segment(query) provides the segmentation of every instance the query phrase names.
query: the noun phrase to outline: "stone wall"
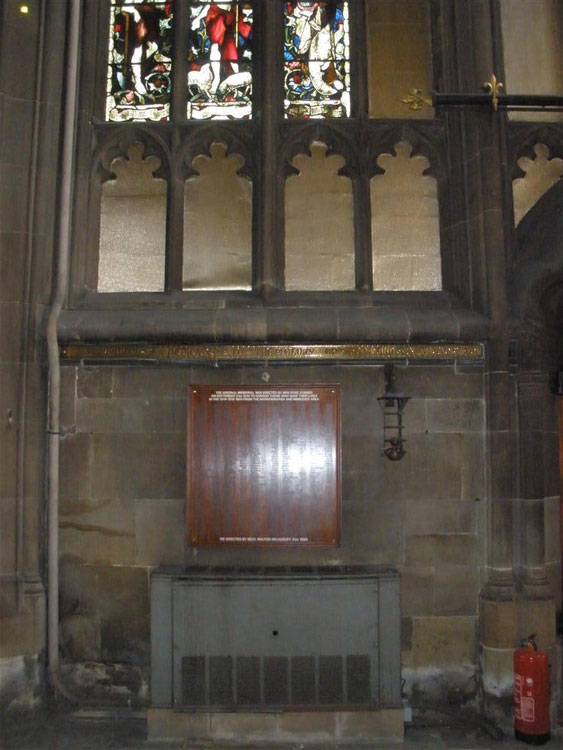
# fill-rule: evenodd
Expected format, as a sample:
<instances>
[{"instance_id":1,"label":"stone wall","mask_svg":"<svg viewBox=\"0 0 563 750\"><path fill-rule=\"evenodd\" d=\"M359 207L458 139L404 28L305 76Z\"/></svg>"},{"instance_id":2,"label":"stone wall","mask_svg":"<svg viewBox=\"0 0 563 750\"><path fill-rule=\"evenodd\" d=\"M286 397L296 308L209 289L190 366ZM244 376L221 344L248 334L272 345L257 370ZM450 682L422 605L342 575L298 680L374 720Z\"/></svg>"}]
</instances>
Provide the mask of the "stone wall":
<instances>
[{"instance_id":1,"label":"stone wall","mask_svg":"<svg viewBox=\"0 0 563 750\"><path fill-rule=\"evenodd\" d=\"M46 402L46 375L41 354L42 325L50 299L51 263L55 218L61 88L63 77L63 50L60 40L65 38L65 3L45 4L42 27L40 2L27 2L28 14L21 11L25 4L9 1L0 7L0 415L0 670L0 713L35 708L41 692L45 642L45 599L42 572L44 545L43 522Z\"/></svg>"},{"instance_id":2,"label":"stone wall","mask_svg":"<svg viewBox=\"0 0 563 750\"><path fill-rule=\"evenodd\" d=\"M187 385L191 383L244 384L263 383L261 367L186 367L146 366L64 367L63 372L63 436L61 448L61 490L60 527L62 648L68 660L132 664L145 675L149 657L149 589L151 568L164 564L292 564L369 563L394 565L401 570L404 662L410 683L415 685L437 670L457 670L465 684L472 677L476 660L476 624L481 562L484 558L484 437L483 376L478 366L465 370L449 365L396 367L397 386L411 397L404 414L407 453L401 462L391 462L382 457L382 413L376 398L384 392L383 366L270 366L270 383L341 383L342 408L342 531L339 549L185 548L185 477Z\"/></svg>"}]
</instances>

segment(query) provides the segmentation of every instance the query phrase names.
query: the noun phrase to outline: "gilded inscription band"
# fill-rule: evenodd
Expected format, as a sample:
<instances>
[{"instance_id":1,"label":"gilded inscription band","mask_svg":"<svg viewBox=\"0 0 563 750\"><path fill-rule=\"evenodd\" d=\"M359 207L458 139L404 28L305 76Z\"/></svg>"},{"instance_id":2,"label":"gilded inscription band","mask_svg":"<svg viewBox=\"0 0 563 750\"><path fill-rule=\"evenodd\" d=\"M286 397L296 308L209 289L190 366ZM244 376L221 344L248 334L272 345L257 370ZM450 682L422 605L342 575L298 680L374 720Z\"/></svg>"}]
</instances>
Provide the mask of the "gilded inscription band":
<instances>
[{"instance_id":1,"label":"gilded inscription band","mask_svg":"<svg viewBox=\"0 0 563 750\"><path fill-rule=\"evenodd\" d=\"M60 347L61 359L67 361L80 361L85 360L108 361L125 360L185 362L252 361L338 361L403 360L482 360L484 355L483 345L479 343L457 344L174 344L142 344L131 342L127 343L95 343L65 344Z\"/></svg>"}]
</instances>

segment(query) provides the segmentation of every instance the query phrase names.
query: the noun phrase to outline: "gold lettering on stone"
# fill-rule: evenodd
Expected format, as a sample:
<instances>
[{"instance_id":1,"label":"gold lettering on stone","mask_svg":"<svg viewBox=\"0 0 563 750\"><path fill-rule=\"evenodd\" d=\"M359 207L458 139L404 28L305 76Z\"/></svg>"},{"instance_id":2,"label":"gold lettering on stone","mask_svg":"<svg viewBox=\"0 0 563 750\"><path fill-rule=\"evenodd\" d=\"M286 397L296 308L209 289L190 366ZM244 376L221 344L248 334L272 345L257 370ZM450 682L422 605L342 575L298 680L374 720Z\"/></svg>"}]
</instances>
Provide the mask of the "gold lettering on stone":
<instances>
[{"instance_id":1,"label":"gold lettering on stone","mask_svg":"<svg viewBox=\"0 0 563 750\"><path fill-rule=\"evenodd\" d=\"M482 344L321 344L306 345L300 344L271 345L193 344L155 344L150 346L133 343L117 344L64 344L60 349L61 359L70 361L81 360L108 360L203 361L271 361L300 360L349 361L398 359L411 360L440 360L447 359L482 360L484 352Z\"/></svg>"}]
</instances>

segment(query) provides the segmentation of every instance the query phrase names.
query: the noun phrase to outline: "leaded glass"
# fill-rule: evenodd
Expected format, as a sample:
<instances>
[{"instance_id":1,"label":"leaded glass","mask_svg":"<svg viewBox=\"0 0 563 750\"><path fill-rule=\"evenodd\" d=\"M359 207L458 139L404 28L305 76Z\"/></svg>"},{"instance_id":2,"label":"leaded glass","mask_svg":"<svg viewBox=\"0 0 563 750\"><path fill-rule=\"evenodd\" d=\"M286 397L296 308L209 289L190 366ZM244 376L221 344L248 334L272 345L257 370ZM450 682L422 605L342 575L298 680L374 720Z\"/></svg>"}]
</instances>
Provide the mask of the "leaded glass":
<instances>
[{"instance_id":1,"label":"leaded glass","mask_svg":"<svg viewBox=\"0 0 563 750\"><path fill-rule=\"evenodd\" d=\"M169 119L173 22L172 3L155 0L112 0L111 11L106 116L109 121L143 120L154 121Z\"/></svg>"},{"instance_id":2,"label":"leaded glass","mask_svg":"<svg viewBox=\"0 0 563 750\"><path fill-rule=\"evenodd\" d=\"M284 77L285 93L284 108L286 117L313 118L345 117L350 115L349 15L348 2L339 2L332 0L317 2L310 0L284 0Z\"/></svg>"},{"instance_id":3,"label":"leaded glass","mask_svg":"<svg viewBox=\"0 0 563 750\"><path fill-rule=\"evenodd\" d=\"M188 72L187 81L188 94L187 117L195 119L248 119L252 114L252 57L253 11L252 2L213 2L209 0L197 0L190 3L189 30Z\"/></svg>"}]
</instances>

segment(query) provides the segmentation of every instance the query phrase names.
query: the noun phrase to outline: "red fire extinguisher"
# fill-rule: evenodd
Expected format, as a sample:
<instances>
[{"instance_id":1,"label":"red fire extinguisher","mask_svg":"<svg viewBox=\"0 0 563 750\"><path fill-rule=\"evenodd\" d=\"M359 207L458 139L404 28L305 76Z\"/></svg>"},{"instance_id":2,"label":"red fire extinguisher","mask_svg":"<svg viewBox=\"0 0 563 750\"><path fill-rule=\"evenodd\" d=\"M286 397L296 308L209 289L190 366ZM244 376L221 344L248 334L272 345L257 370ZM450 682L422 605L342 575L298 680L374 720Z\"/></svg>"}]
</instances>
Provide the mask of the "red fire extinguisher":
<instances>
[{"instance_id":1,"label":"red fire extinguisher","mask_svg":"<svg viewBox=\"0 0 563 750\"><path fill-rule=\"evenodd\" d=\"M522 641L522 647L514 651L514 717L515 737L529 744L538 745L545 744L550 739L549 704L549 675L548 656L545 651L538 650L534 634Z\"/></svg>"}]
</instances>

